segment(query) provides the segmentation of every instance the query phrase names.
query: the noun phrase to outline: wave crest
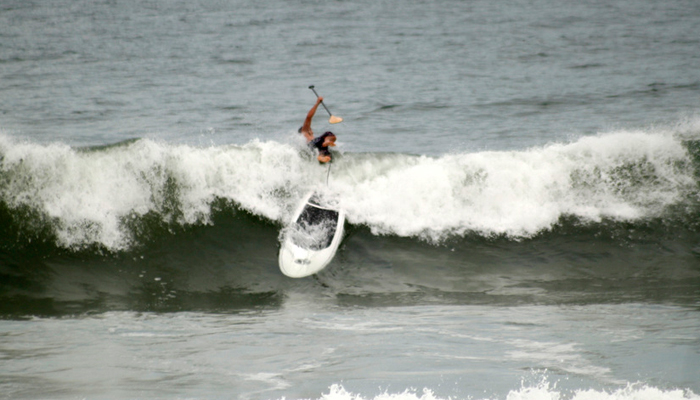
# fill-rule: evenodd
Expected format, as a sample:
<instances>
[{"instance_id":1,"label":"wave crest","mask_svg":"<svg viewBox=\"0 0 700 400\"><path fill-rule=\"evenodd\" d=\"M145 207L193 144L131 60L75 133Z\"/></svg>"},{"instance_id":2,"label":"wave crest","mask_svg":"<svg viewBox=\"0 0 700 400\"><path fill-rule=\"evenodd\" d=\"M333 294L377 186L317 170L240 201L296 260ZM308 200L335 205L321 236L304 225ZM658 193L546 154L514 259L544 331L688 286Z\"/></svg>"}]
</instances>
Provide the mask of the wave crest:
<instances>
[{"instance_id":1,"label":"wave crest","mask_svg":"<svg viewBox=\"0 0 700 400\"><path fill-rule=\"evenodd\" d=\"M556 225L561 219L573 216L586 224L608 219L627 221L662 217L673 207L697 209L698 142L681 139L667 132L621 131L582 138L572 143L551 145L519 151L493 151L428 157L402 154L359 153L339 154L332 166L329 190L339 193L350 223L368 226L374 234L421 237L438 242L452 236L474 233L485 236L500 235L517 238L535 235ZM254 141L242 146L214 146L204 148L160 143L142 139L97 148L75 149L61 143L45 144L19 142L0 135L0 202L21 234L30 237L38 232L51 232L58 246L73 249L96 245L112 251L126 250L140 240L145 221L168 229L212 223L212 215L221 201L276 223L286 220L303 192L326 183L327 167L317 164L305 148L284 143Z\"/></svg>"}]
</instances>

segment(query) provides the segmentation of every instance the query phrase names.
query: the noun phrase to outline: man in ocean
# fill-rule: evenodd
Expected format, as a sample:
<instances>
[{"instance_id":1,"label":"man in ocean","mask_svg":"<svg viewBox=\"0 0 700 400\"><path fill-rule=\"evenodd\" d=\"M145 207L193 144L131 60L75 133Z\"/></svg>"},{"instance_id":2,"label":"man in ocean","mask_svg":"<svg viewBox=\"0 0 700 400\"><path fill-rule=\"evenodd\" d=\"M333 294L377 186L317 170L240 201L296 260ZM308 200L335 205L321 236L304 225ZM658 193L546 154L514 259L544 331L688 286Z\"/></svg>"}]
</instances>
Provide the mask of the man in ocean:
<instances>
[{"instance_id":1,"label":"man in ocean","mask_svg":"<svg viewBox=\"0 0 700 400\"><path fill-rule=\"evenodd\" d=\"M315 139L311 127L311 123L317 109L323 100L323 97L318 96L316 103L309 111L303 125L298 132L301 132L307 140L308 147L315 148L318 150L318 161L322 163L331 162L331 154L327 147L331 146L335 146L336 137L332 132L328 131Z\"/></svg>"}]
</instances>

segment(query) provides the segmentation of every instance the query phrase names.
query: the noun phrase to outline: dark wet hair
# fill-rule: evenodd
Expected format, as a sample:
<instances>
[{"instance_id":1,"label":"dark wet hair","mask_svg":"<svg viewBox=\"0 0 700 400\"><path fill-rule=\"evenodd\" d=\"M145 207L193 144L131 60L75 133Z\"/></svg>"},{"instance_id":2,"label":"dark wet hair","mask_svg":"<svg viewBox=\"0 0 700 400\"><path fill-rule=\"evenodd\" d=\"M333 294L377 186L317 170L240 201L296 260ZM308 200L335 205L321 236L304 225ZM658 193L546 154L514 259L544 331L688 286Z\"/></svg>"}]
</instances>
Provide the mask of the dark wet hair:
<instances>
[{"instance_id":1,"label":"dark wet hair","mask_svg":"<svg viewBox=\"0 0 700 400\"><path fill-rule=\"evenodd\" d=\"M327 137L337 137L330 131L328 131L326 132L320 136L320 138L324 138L325 139Z\"/></svg>"}]
</instances>

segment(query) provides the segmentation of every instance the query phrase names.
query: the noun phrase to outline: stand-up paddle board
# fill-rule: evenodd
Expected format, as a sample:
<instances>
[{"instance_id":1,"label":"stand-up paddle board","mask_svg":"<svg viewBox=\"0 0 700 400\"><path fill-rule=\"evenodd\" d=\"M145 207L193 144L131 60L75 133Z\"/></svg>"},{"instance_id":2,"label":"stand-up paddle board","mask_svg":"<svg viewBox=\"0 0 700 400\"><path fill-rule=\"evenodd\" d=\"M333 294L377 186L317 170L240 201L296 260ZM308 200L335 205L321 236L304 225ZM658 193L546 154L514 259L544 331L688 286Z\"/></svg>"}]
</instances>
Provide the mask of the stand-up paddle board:
<instances>
[{"instance_id":1,"label":"stand-up paddle board","mask_svg":"<svg viewBox=\"0 0 700 400\"><path fill-rule=\"evenodd\" d=\"M345 213L339 206L337 201L328 198L317 192L311 192L305 196L293 216L289 225L285 230L279 255L279 262L280 270L287 276L294 278L305 277L317 273L327 266L333 258L342 239L345 219Z\"/></svg>"}]
</instances>

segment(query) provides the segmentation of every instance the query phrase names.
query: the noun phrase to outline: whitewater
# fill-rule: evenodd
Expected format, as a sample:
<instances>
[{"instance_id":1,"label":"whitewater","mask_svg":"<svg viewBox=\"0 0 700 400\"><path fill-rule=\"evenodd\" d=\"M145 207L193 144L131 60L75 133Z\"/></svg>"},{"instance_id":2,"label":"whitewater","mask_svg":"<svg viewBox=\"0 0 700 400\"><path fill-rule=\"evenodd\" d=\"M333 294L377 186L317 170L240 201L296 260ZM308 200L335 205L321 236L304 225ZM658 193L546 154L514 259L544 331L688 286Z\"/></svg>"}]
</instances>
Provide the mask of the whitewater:
<instances>
[{"instance_id":1,"label":"whitewater","mask_svg":"<svg viewBox=\"0 0 700 400\"><path fill-rule=\"evenodd\" d=\"M661 399L665 400L682 399L697 399L698 395L681 390L664 391L637 384L631 384L623 389L619 389L611 392L591 390L577 390L572 393L562 392L544 378L539 384L529 386L524 383L520 389L512 390L506 395L505 400L558 400L564 398L574 400L604 399L608 400L647 399ZM384 393L371 398L377 400L443 400L428 388L421 391L407 390L401 393ZM340 385L334 385L329 388L329 392L318 398L325 400L364 400L368 398L348 392ZM490 396L482 399L492 399Z\"/></svg>"},{"instance_id":2,"label":"whitewater","mask_svg":"<svg viewBox=\"0 0 700 400\"><path fill-rule=\"evenodd\" d=\"M471 234L525 238L553 228L563 218L576 217L583 225L608 219L631 222L666 217L674 206L693 207L698 191L695 172L698 160L680 133L665 129L610 132L584 137L570 143L558 143L517 151L488 151L427 156L391 153L340 153L332 167L330 182L326 182L327 167L317 164L294 136L285 142L255 140L244 145L196 147L140 139L97 148L74 148L60 143L40 144L0 136L2 182L0 197L8 209L31 214L55 234L58 245L69 249L97 245L111 251L126 250L135 244L134 222L151 214L164 224L187 225L211 224L212 204L221 200L278 224L284 222L303 194L320 186L339 195L350 223L369 227L374 234L423 238L436 243L450 237Z\"/></svg>"}]
</instances>

